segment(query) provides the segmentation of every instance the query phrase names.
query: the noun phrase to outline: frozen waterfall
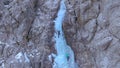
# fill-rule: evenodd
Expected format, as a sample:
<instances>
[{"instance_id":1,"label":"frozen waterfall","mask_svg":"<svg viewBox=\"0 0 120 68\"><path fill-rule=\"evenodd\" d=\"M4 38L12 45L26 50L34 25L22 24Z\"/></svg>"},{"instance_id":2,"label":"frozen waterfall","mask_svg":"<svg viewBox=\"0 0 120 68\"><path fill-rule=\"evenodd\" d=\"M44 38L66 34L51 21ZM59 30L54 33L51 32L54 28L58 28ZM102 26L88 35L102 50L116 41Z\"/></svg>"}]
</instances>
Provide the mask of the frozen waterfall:
<instances>
[{"instance_id":1,"label":"frozen waterfall","mask_svg":"<svg viewBox=\"0 0 120 68\"><path fill-rule=\"evenodd\" d=\"M64 37L64 34L62 30L62 23L65 15L66 9L66 7L64 3L64 0L61 0L60 7L60 8L58 12L57 17L54 21L55 23L55 31L56 31L54 35L55 44L55 48L57 52L57 54L54 58L54 61L53 68L77 68L75 67L74 54L71 48L68 46Z\"/></svg>"}]
</instances>

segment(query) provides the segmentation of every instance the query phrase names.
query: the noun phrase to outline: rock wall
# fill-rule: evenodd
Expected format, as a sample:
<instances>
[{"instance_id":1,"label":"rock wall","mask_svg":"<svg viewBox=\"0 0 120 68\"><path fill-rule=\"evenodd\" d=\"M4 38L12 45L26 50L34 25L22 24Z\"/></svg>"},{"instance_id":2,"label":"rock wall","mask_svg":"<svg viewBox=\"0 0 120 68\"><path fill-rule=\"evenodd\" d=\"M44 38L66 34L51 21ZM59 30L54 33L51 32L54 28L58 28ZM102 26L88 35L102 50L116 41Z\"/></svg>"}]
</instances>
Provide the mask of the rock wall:
<instances>
[{"instance_id":1,"label":"rock wall","mask_svg":"<svg viewBox=\"0 0 120 68\"><path fill-rule=\"evenodd\" d=\"M68 43L73 49L75 53L76 61L78 64L80 68L119 68L120 66L120 61L117 60L120 60L120 50L119 52L120 46L119 38L120 32L120 11L120 4L119 6L120 1L118 0L66 0L66 4L68 9L66 15L63 26L64 32Z\"/></svg>"},{"instance_id":2,"label":"rock wall","mask_svg":"<svg viewBox=\"0 0 120 68\"><path fill-rule=\"evenodd\" d=\"M54 51L54 48L52 40L53 35L54 31L54 25L53 21L56 15L59 5L59 0L56 1L52 0L14 0L1 0L0 3L0 68L51 68L52 64L51 63L48 59L48 55L53 51Z\"/></svg>"},{"instance_id":3,"label":"rock wall","mask_svg":"<svg viewBox=\"0 0 120 68\"><path fill-rule=\"evenodd\" d=\"M59 8L60 0L0 0L0 68L52 68L53 63L48 60L48 55L56 52L54 49L54 43L53 39L54 31L54 23L53 21L56 17ZM75 55L75 60L79 67L77 68L119 68L120 66L120 13L120 4L119 6L120 0L65 0L65 5L66 3L67 10L63 25L63 28L67 42L71 47L74 51Z\"/></svg>"}]
</instances>

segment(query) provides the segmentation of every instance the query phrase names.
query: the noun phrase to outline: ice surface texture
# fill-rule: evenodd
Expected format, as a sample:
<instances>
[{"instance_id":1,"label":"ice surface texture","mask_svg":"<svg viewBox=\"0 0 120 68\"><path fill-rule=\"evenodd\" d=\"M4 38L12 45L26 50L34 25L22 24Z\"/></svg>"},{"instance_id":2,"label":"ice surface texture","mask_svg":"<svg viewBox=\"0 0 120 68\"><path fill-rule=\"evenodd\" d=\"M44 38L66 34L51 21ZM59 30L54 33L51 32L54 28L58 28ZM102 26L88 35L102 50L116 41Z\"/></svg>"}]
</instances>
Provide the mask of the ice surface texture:
<instances>
[{"instance_id":1,"label":"ice surface texture","mask_svg":"<svg viewBox=\"0 0 120 68\"><path fill-rule=\"evenodd\" d=\"M54 35L54 39L56 43L55 44L55 48L57 52L57 54L54 60L54 63L53 68L75 68L74 65L75 65L74 58L74 54L71 48L66 44L66 40L65 40L63 31L62 30L62 22L63 22L66 10L66 7L64 3L64 0L62 0L60 4L60 8L58 12L57 17L54 22L55 22L55 31L56 31Z\"/></svg>"}]
</instances>

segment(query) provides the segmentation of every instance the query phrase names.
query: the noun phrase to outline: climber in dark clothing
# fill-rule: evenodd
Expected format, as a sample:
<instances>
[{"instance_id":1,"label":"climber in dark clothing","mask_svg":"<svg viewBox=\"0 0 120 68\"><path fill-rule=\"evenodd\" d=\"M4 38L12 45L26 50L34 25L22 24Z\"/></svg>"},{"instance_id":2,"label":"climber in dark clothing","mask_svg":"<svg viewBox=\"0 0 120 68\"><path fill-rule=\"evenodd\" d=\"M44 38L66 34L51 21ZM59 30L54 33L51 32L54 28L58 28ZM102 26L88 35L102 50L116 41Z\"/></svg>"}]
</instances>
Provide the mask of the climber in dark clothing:
<instances>
[{"instance_id":1,"label":"climber in dark clothing","mask_svg":"<svg viewBox=\"0 0 120 68\"><path fill-rule=\"evenodd\" d=\"M67 61L69 61L70 57L68 55L67 57Z\"/></svg>"},{"instance_id":2,"label":"climber in dark clothing","mask_svg":"<svg viewBox=\"0 0 120 68\"><path fill-rule=\"evenodd\" d=\"M69 61L70 57L69 54L66 54L67 61Z\"/></svg>"},{"instance_id":3,"label":"climber in dark clothing","mask_svg":"<svg viewBox=\"0 0 120 68\"><path fill-rule=\"evenodd\" d=\"M60 31L58 31L58 38L60 34Z\"/></svg>"}]
</instances>

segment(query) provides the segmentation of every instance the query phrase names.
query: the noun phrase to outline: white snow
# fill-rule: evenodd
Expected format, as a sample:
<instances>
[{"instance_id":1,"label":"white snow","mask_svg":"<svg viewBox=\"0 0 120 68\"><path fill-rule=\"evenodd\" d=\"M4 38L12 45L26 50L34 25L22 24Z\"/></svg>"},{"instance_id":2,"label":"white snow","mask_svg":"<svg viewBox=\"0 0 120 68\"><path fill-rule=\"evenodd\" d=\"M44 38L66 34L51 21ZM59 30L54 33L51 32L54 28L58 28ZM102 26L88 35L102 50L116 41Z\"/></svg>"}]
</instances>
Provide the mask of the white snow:
<instances>
[{"instance_id":1,"label":"white snow","mask_svg":"<svg viewBox=\"0 0 120 68\"><path fill-rule=\"evenodd\" d=\"M30 62L29 58L27 56L25 51L24 55L25 59L25 62Z\"/></svg>"},{"instance_id":2,"label":"white snow","mask_svg":"<svg viewBox=\"0 0 120 68\"><path fill-rule=\"evenodd\" d=\"M60 8L58 12L57 17L54 21L55 23L55 29L56 31L54 35L54 39L56 43L55 44L55 48L57 52L57 56L56 54L54 61L53 68L75 68L74 64L75 66L74 58L74 54L71 48L66 44L66 40L65 40L63 31L62 30L62 23L65 15L66 9L66 7L64 3L64 0L61 0Z\"/></svg>"},{"instance_id":3,"label":"white snow","mask_svg":"<svg viewBox=\"0 0 120 68\"><path fill-rule=\"evenodd\" d=\"M56 57L56 55L52 53L52 55L51 53L48 57L49 61L53 62L52 61L52 59Z\"/></svg>"},{"instance_id":4,"label":"white snow","mask_svg":"<svg viewBox=\"0 0 120 68\"><path fill-rule=\"evenodd\" d=\"M18 62L22 62L22 58L23 54L24 53L20 52L14 57L18 60L20 61Z\"/></svg>"},{"instance_id":5,"label":"white snow","mask_svg":"<svg viewBox=\"0 0 120 68\"><path fill-rule=\"evenodd\" d=\"M7 46L11 46L7 43L5 43L1 41L0 40L0 44L5 44Z\"/></svg>"},{"instance_id":6,"label":"white snow","mask_svg":"<svg viewBox=\"0 0 120 68\"><path fill-rule=\"evenodd\" d=\"M52 55L49 55L48 58L51 63L52 61Z\"/></svg>"},{"instance_id":7,"label":"white snow","mask_svg":"<svg viewBox=\"0 0 120 68\"><path fill-rule=\"evenodd\" d=\"M2 64L2 68L5 68L5 64L3 62Z\"/></svg>"},{"instance_id":8,"label":"white snow","mask_svg":"<svg viewBox=\"0 0 120 68\"><path fill-rule=\"evenodd\" d=\"M15 60L16 59L20 62L24 61L22 62L28 62L29 64L30 61L28 57L27 56L26 52L24 53L20 52L15 56Z\"/></svg>"},{"instance_id":9,"label":"white snow","mask_svg":"<svg viewBox=\"0 0 120 68\"><path fill-rule=\"evenodd\" d=\"M16 59L20 59L22 56L23 55L22 52L19 52L15 57Z\"/></svg>"}]
</instances>

